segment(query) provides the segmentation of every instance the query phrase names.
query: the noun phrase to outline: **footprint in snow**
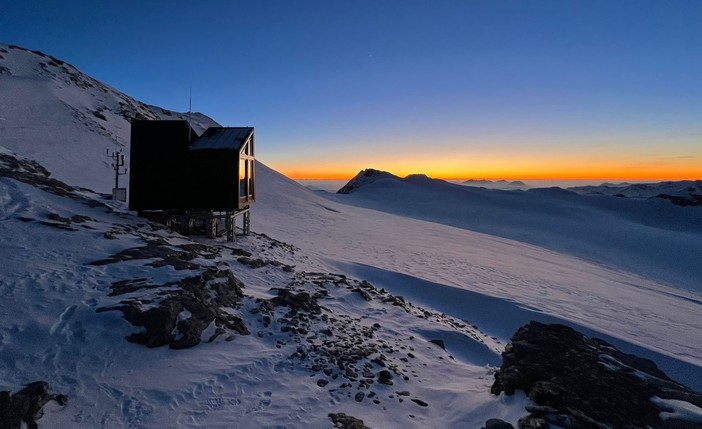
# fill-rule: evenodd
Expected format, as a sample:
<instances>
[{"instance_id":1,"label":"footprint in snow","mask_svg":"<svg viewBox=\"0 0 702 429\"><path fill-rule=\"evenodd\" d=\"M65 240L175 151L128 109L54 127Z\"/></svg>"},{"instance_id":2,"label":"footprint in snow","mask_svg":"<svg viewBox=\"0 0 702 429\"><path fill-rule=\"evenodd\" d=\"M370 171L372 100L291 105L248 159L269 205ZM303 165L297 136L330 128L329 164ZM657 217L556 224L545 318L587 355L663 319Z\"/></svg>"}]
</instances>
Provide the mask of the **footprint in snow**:
<instances>
[{"instance_id":1,"label":"footprint in snow","mask_svg":"<svg viewBox=\"0 0 702 429\"><path fill-rule=\"evenodd\" d=\"M53 335L57 332L61 333L65 327L68 322L73 316L78 305L71 305L64 310L59 317L58 321L51 326L50 330L50 334Z\"/></svg>"}]
</instances>

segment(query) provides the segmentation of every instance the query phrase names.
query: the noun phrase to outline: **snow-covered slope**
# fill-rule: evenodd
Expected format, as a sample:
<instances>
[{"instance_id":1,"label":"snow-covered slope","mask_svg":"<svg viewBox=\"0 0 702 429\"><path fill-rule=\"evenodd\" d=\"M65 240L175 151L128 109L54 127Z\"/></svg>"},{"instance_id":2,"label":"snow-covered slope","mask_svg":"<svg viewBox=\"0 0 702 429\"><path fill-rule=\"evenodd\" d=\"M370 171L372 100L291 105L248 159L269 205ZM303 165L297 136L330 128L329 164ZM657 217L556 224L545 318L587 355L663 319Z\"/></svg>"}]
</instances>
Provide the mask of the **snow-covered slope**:
<instances>
[{"instance_id":1,"label":"snow-covered slope","mask_svg":"<svg viewBox=\"0 0 702 429\"><path fill-rule=\"evenodd\" d=\"M575 257L516 241L449 226L339 203L307 189L260 164L257 171L259 198L254 208L253 228L289 242L327 261L330 268L373 282L397 294L410 297L421 303L490 328L492 333L505 341L521 323L544 313L552 320L568 321L669 356L675 356L675 363L664 367L668 371L683 367L678 359L693 363L695 367L685 369L685 378L702 380L702 355L697 345L702 338L693 332L701 328L693 314L701 309L702 297L699 292L675 288L635 274L607 268ZM396 194L387 193L388 202Z\"/></svg>"},{"instance_id":2,"label":"snow-covered slope","mask_svg":"<svg viewBox=\"0 0 702 429\"><path fill-rule=\"evenodd\" d=\"M89 192L77 192L62 184L42 179L42 169L4 154L0 167L0 246L3 262L0 309L9 322L0 326L3 388L12 388L37 379L48 380L53 390L68 395L69 403L64 409L53 404L40 422L43 427L232 427L330 427L329 413L341 412L364 419L371 427L478 427L492 416L515 422L528 402L524 396L491 396L489 390L502 346L516 327L531 319L568 324L611 341L630 352L653 358L673 377L700 388L698 301L674 295L660 285L524 245L449 227L331 203L262 165L258 165L263 197L254 214L254 230L290 240L295 246L256 233L234 245L208 240L190 240L139 219ZM127 306L145 311L178 294L182 285L214 271L230 273L242 281L244 291L238 302L211 307L240 319L250 335L241 335L216 321L200 333L203 343L190 350L150 349L123 339L142 329L122 319L119 309ZM203 281L210 299L217 303L222 291ZM378 383L380 371L390 369L393 385ZM183 309L177 319L186 323L199 315ZM336 273L340 271L372 280L375 286ZM175 341L182 335L176 327L170 334ZM446 350L432 343L441 339ZM410 238L407 231L423 231Z\"/></svg>"},{"instance_id":3,"label":"snow-covered slope","mask_svg":"<svg viewBox=\"0 0 702 429\"><path fill-rule=\"evenodd\" d=\"M235 244L183 237L127 213L123 205L51 180L35 160L47 159L50 173L75 185L101 190L103 170L78 171L74 159L62 159L63 146L84 154L85 163L102 163L105 147L128 140L128 126L109 128L112 138L91 123L90 109L103 103L112 90L60 84L37 63L61 61L9 47L1 53L16 74L26 62L25 78L5 74L0 80L9 93L26 93L1 111L27 114L24 128L10 128L0 120L0 135L11 137L13 151L27 155L28 160L0 147L0 312L0 390L12 390L37 379L47 380L54 391L68 394L69 406L49 408L41 427L332 427L328 413L346 413L362 419L371 427L480 427L491 416L515 423L529 401L523 396L494 396L489 393L502 348L514 331L530 320L565 323L658 363L672 378L702 389L702 296L632 272L611 269L534 245L442 224L349 205L314 193L259 163L257 167L257 198L251 218L254 234ZM147 312L175 317L176 325L143 342L180 346L185 341L203 342L191 349L148 348L125 340L126 335L138 341ZM427 196L440 197L445 187L424 176L410 176L400 183L427 189ZM222 290L222 284L234 285L233 277L242 280L241 295ZM536 191L547 213L553 190ZM66 104L51 93L69 89L73 102ZM83 100L83 115L67 114L79 100ZM393 384L380 383L382 371L389 371ZM630 219L661 219L631 212ZM37 110L54 119L42 124ZM177 313L159 310L169 301ZM42 93L53 101L43 106ZM662 229L675 237L673 226Z\"/></svg>"},{"instance_id":4,"label":"snow-covered slope","mask_svg":"<svg viewBox=\"0 0 702 429\"><path fill-rule=\"evenodd\" d=\"M337 201L445 224L525 242L578 257L613 268L637 273L665 282L672 286L702 292L702 266L699 262L702 251L702 207L683 207L661 198L647 199L620 198L604 195L580 195L560 188L534 189L526 191L503 191L461 186L437 180L414 180L386 177L357 188L352 194L333 196Z\"/></svg>"},{"instance_id":5,"label":"snow-covered slope","mask_svg":"<svg viewBox=\"0 0 702 429\"><path fill-rule=\"evenodd\" d=\"M186 119L186 115L144 104L82 73L70 64L40 52L0 43L0 140L0 144L10 150L39 162L60 179L74 185L90 188L99 192L109 192L114 185L114 174L110 167L111 160L106 156L106 151L120 150L127 155L129 150L130 122L131 118L156 119ZM197 133L216 123L209 118L196 112L192 117L192 124ZM121 186L126 186L127 179L123 177Z\"/></svg>"},{"instance_id":6,"label":"snow-covered slope","mask_svg":"<svg viewBox=\"0 0 702 429\"><path fill-rule=\"evenodd\" d=\"M460 319L415 306L363 282L325 271L326 264L296 247L255 233L235 245L207 240L192 241L105 203L89 191L78 192L63 184L46 178L43 171L34 164L3 153L0 159L0 254L3 261L0 308L5 322L0 327L1 387L9 390L38 379L47 380L52 389L67 395L70 403L64 409L52 404L40 424L44 427L103 428L166 427L332 427L328 414L341 412L362 418L374 427L432 427L479 426L492 416L514 421L524 413L525 395L507 398L488 393L503 343ZM238 319L249 334L244 336L218 318L200 333L203 343L192 349L147 348L124 338L143 329L124 320L119 310L144 311L158 308L165 300L183 299L178 322L188 322L200 316L182 288L194 283L212 300L205 309ZM243 295L234 302L221 301L223 290L214 286L219 276L210 281L197 280L207 274L229 273L242 281ZM177 325L170 334L173 343L183 337L184 326ZM430 341L445 340L446 350ZM386 370L386 382L375 381ZM147 334L154 325L146 322Z\"/></svg>"}]
</instances>

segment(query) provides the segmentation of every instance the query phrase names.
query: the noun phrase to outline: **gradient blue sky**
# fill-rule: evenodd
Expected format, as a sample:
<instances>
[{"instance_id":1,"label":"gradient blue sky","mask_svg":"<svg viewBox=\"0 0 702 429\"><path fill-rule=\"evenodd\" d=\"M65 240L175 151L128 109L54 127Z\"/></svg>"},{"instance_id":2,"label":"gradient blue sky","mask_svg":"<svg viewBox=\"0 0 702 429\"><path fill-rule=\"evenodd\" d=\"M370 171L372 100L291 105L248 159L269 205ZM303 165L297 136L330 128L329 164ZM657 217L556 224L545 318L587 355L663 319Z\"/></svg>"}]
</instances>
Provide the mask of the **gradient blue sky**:
<instances>
[{"instance_id":1,"label":"gradient blue sky","mask_svg":"<svg viewBox=\"0 0 702 429\"><path fill-rule=\"evenodd\" d=\"M0 41L46 52L144 102L180 111L187 110L189 88L193 94L193 109L208 114L223 125L255 125L259 160L293 177L349 177L367 166L400 173L423 172L433 176L476 178L702 178L702 1L593 0L507 1L201 1L130 1L114 2L54 1L24 2L3 0L0 15Z\"/></svg>"}]
</instances>

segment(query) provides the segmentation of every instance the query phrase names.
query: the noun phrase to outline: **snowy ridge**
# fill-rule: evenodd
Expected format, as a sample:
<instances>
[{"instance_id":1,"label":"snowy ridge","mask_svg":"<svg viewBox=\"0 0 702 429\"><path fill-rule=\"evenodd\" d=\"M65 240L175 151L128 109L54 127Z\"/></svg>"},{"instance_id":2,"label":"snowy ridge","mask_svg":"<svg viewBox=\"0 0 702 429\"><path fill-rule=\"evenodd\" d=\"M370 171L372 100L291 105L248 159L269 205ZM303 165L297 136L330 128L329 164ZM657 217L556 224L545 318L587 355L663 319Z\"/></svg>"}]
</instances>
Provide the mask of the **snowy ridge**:
<instances>
[{"instance_id":1,"label":"snowy ridge","mask_svg":"<svg viewBox=\"0 0 702 429\"><path fill-rule=\"evenodd\" d=\"M670 181L654 183L638 184L628 184L630 183L616 185L610 184L605 184L598 186L588 186L567 188L570 190L581 194L590 195L606 195L629 198L647 199L654 198L660 198L669 200L675 204L683 206L693 206L702 205L702 180L695 181Z\"/></svg>"},{"instance_id":2,"label":"snowy ridge","mask_svg":"<svg viewBox=\"0 0 702 429\"><path fill-rule=\"evenodd\" d=\"M373 169L365 169L360 172L343 187L337 192L341 194L348 194L354 192L362 187L375 182L376 181L386 179L397 180L401 180L400 178L387 172Z\"/></svg>"},{"instance_id":3,"label":"snowy ridge","mask_svg":"<svg viewBox=\"0 0 702 429\"><path fill-rule=\"evenodd\" d=\"M102 192L109 192L113 186L114 178L109 167L111 162L105 155L107 150L121 150L128 156L131 119L186 119L187 115L144 104L84 74L69 64L38 51L30 51L17 46L0 44L0 86L3 95L0 101L0 145L14 152L38 161L59 178L68 183ZM192 115L193 127L197 133L216 123L202 114L196 113ZM127 179L123 178L123 187Z\"/></svg>"},{"instance_id":4,"label":"snowy ridge","mask_svg":"<svg viewBox=\"0 0 702 429\"><path fill-rule=\"evenodd\" d=\"M482 180L470 179L464 181L460 183L461 185L470 186L482 187L490 189L515 190L519 189L524 190L530 187L521 181L515 181L499 180L495 181L480 179Z\"/></svg>"}]
</instances>

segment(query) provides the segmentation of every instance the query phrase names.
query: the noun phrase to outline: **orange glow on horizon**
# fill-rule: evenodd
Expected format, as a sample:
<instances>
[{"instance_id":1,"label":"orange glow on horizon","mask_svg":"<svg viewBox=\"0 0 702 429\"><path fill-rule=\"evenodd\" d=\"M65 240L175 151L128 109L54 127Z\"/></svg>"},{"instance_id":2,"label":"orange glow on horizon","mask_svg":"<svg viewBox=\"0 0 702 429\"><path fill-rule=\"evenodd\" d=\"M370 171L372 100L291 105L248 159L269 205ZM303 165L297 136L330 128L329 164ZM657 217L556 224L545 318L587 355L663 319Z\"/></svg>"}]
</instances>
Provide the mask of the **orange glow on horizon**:
<instances>
[{"instance_id":1,"label":"orange glow on horizon","mask_svg":"<svg viewBox=\"0 0 702 429\"><path fill-rule=\"evenodd\" d=\"M508 140L491 139L475 144L466 144L460 139L445 137L445 146L440 147L417 143L413 140L366 143L359 145L349 143L335 146L322 145L319 149L299 153L291 157L279 158L268 165L294 180L349 180L365 169L370 168L389 172L401 178L411 174L424 174L433 178L449 180L483 179L490 180L601 181L669 181L702 179L702 147L697 139L666 145L657 140L641 139L635 146L615 140L573 141L564 138L560 144L531 138L524 142L514 143Z\"/></svg>"},{"instance_id":2,"label":"orange glow on horizon","mask_svg":"<svg viewBox=\"0 0 702 429\"><path fill-rule=\"evenodd\" d=\"M467 169L459 171L438 169L428 166L424 170L413 168L396 168L368 167L389 172L400 177L404 177L410 174L425 174L430 177L439 179L450 180L484 179L489 180L549 180L634 181L659 181L702 180L702 166L674 166L654 165L635 168L625 165L620 166L610 165L608 166L564 166L548 168L541 166L516 168L502 167L488 167ZM284 166L275 170L294 180L349 180L357 175L363 168L341 168L337 169L313 168L304 169Z\"/></svg>"}]
</instances>

